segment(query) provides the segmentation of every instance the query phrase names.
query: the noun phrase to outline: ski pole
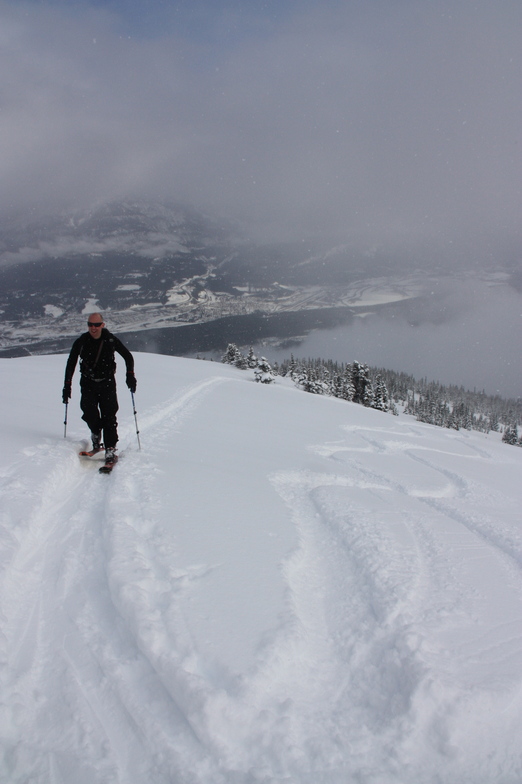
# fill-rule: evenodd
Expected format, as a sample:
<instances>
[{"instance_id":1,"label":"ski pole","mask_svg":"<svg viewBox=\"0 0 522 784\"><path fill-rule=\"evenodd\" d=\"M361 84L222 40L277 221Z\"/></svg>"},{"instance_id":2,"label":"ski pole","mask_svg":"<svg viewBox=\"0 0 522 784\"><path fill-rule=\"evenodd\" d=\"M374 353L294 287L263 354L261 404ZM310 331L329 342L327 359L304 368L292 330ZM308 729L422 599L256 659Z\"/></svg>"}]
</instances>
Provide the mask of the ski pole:
<instances>
[{"instance_id":1,"label":"ski pole","mask_svg":"<svg viewBox=\"0 0 522 784\"><path fill-rule=\"evenodd\" d=\"M68 405L67 401L65 404L65 408L64 427L64 438L66 438L67 424Z\"/></svg>"},{"instance_id":2,"label":"ski pole","mask_svg":"<svg viewBox=\"0 0 522 784\"><path fill-rule=\"evenodd\" d=\"M141 450L141 445L139 436L139 432L137 419L137 415L134 398L134 394L132 390L130 390L131 394L132 403L135 422L136 428L136 432L139 450Z\"/></svg>"}]
</instances>

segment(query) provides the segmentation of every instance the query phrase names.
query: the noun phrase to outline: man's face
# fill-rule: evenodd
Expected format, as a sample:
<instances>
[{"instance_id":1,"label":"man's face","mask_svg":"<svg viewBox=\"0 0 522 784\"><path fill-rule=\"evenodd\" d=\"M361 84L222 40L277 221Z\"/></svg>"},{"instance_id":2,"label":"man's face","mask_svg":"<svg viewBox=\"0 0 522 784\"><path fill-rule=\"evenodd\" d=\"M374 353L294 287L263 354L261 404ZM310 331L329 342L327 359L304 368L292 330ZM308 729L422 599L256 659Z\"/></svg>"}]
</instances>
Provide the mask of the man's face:
<instances>
[{"instance_id":1,"label":"man's face","mask_svg":"<svg viewBox=\"0 0 522 784\"><path fill-rule=\"evenodd\" d=\"M94 339L99 339L101 335L102 330L105 325L100 314L92 314L89 318L87 323L88 327L89 333Z\"/></svg>"}]
</instances>

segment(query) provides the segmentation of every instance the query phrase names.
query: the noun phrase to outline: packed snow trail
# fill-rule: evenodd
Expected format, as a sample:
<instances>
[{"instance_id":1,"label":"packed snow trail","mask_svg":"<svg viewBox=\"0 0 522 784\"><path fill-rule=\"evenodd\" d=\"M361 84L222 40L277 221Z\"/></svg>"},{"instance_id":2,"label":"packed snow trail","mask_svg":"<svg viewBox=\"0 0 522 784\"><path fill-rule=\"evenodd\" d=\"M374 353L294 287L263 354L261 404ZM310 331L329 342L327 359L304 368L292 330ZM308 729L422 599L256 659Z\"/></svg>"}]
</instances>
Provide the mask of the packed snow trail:
<instances>
[{"instance_id":1,"label":"packed snow trail","mask_svg":"<svg viewBox=\"0 0 522 784\"><path fill-rule=\"evenodd\" d=\"M453 784L457 782L519 784L522 779L520 731L522 716L522 541L519 486L522 450L501 444L498 436L445 430L298 391L282 380L267 388L253 383L252 374L210 363L137 354L137 408L143 450L138 452L131 408L120 385L120 448L124 457L110 477L98 476L99 461L80 461L76 453L85 443L85 427L69 406L69 439L60 438L59 396L64 357L1 360L0 553L0 695L0 782L162 784Z\"/></svg>"},{"instance_id":2,"label":"packed snow trail","mask_svg":"<svg viewBox=\"0 0 522 784\"><path fill-rule=\"evenodd\" d=\"M15 764L5 781L114 781L143 782L152 775L155 781L172 781L181 769L189 782L199 768L206 772L204 754L186 716L147 658L141 655L132 634L118 621L107 576L110 531L114 529L110 514L113 489L92 469L98 461L80 462L76 456L76 446L58 443L25 450L23 458L14 464L6 479L6 521L22 534L3 576L3 627L8 640L14 642L8 651L11 683L3 692L12 707L6 721L19 729ZM179 418L208 381L167 403L156 419ZM30 500L28 520L16 519L16 508L20 495ZM161 757L166 738L173 761L158 769L153 757ZM80 749L80 759L50 750L71 745ZM40 696L34 687L45 679L45 690ZM41 480L34 482L35 465L41 470ZM157 714L149 712L152 697Z\"/></svg>"}]
</instances>

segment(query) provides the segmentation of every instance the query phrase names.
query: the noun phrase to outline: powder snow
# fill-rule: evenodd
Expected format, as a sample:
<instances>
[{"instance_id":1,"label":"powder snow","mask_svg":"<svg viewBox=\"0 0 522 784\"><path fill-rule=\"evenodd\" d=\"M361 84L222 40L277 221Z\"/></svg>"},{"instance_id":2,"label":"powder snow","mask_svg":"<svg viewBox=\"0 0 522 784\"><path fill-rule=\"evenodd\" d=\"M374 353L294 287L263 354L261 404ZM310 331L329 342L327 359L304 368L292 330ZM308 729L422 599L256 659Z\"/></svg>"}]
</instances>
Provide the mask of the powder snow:
<instances>
[{"instance_id":1,"label":"powder snow","mask_svg":"<svg viewBox=\"0 0 522 784\"><path fill-rule=\"evenodd\" d=\"M522 779L522 582L521 449L502 444L499 434L446 430L330 398L308 395L281 378L269 386L254 383L253 373L210 362L136 354L136 404L142 449L138 450L133 410L122 375L119 379L120 461L109 477L98 474L99 461L77 458L89 435L80 415L76 377L64 439L61 394L65 356L0 359L0 504L0 781L12 784L382 784L519 784Z\"/></svg>"}]
</instances>

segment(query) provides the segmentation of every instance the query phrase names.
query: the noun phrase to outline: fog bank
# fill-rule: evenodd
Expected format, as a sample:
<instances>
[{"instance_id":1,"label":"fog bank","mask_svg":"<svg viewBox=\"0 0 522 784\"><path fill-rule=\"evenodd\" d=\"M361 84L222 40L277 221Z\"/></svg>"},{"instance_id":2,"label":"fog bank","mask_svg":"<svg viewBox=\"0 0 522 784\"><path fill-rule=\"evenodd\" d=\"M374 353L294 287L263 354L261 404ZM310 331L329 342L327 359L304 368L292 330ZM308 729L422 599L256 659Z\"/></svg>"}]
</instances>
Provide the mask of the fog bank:
<instances>
[{"instance_id":1,"label":"fog bank","mask_svg":"<svg viewBox=\"0 0 522 784\"><path fill-rule=\"evenodd\" d=\"M494 288L483 286L479 290L473 303L463 304L461 311L454 311L449 320L436 323L432 320L412 326L399 316L374 315L355 319L353 323L333 330L318 330L310 333L299 345L277 349L268 344L256 346L256 351L272 361L280 361L293 353L295 357L319 357L344 362L360 361L370 365L413 374L417 378L423 377L446 384L462 385L468 389L515 398L522 396L522 370L520 362L520 346L522 342L522 296L512 289L505 287Z\"/></svg>"}]
</instances>

